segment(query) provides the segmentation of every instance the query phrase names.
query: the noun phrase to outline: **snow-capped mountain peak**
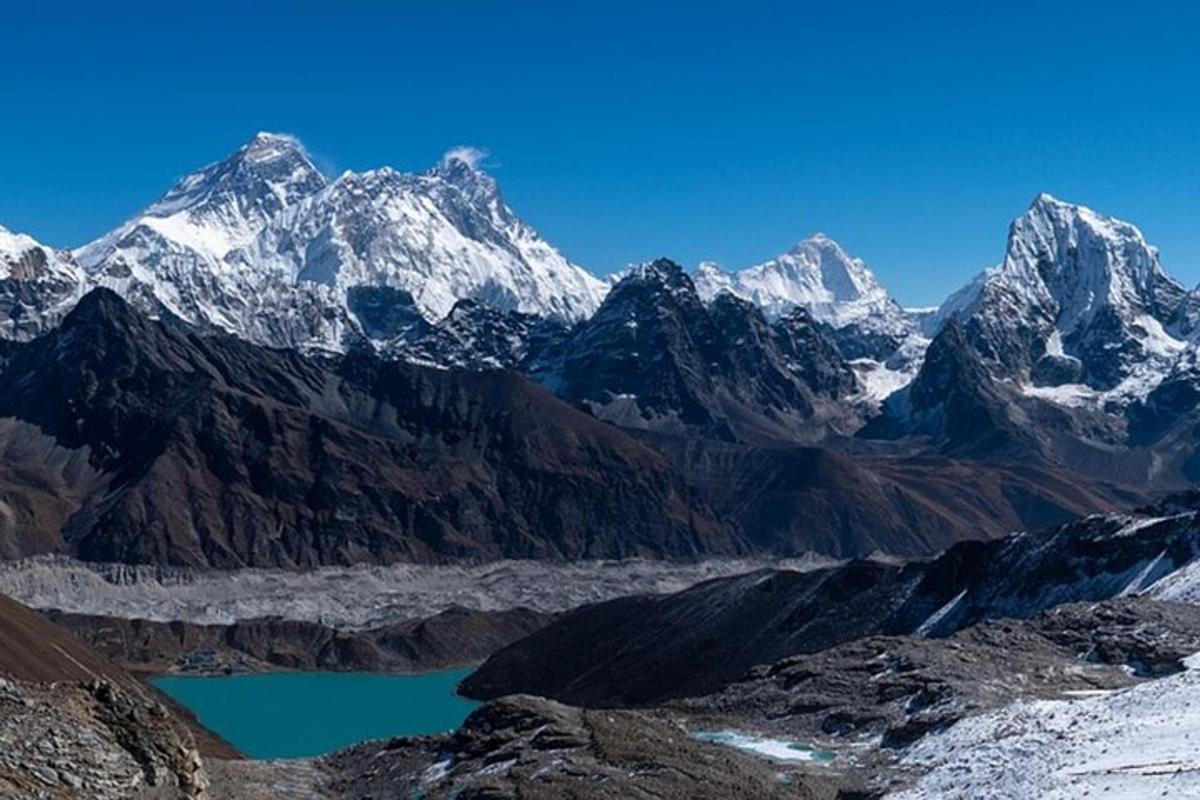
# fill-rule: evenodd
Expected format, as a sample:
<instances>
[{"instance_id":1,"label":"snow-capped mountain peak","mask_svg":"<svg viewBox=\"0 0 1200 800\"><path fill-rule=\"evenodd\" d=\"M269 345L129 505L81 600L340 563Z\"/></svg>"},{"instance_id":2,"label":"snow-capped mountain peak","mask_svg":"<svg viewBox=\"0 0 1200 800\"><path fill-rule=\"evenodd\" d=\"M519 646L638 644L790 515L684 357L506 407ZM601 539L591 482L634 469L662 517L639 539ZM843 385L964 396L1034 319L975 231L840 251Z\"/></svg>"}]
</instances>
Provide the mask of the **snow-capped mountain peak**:
<instances>
[{"instance_id":1,"label":"snow-capped mountain peak","mask_svg":"<svg viewBox=\"0 0 1200 800\"><path fill-rule=\"evenodd\" d=\"M1157 249L1147 243L1141 231L1134 225L1096 212L1086 207L1061 201L1045 192L1035 198L1028 211L1012 224L1006 257L1001 269L1047 292L1059 308L1058 328L1065 333L1086 322L1101 308L1107 305L1133 312L1156 313L1166 304L1174 308L1183 294L1183 288L1165 273L1159 261Z\"/></svg>"},{"instance_id":2,"label":"snow-capped mountain peak","mask_svg":"<svg viewBox=\"0 0 1200 800\"><path fill-rule=\"evenodd\" d=\"M919 331L920 315L906 311L890 295L864 261L851 255L834 240L820 232L798 242L786 252L762 264L736 271L724 271L708 261L696 271L696 287L707 303L724 291L759 304L768 318L778 318L800 306L829 332L845 357L857 362L869 395L878 400L906 384L916 374L927 340Z\"/></svg>"},{"instance_id":3,"label":"snow-capped mountain peak","mask_svg":"<svg viewBox=\"0 0 1200 800\"><path fill-rule=\"evenodd\" d=\"M22 233L14 233L0 225L0 339L28 339L41 334L58 323L85 292L86 277L68 252L55 250Z\"/></svg>"},{"instance_id":4,"label":"snow-capped mountain peak","mask_svg":"<svg viewBox=\"0 0 1200 800\"><path fill-rule=\"evenodd\" d=\"M258 236L246 259L299 280L325 284L340 292L359 285L387 286L409 292L421 312L431 321L443 318L460 299L472 299L502 310L514 310L574 321L593 313L608 288L605 283L563 257L505 204L494 179L480 168L478 151L456 147L429 171L413 175L385 168L362 173L345 173L324 189L275 220Z\"/></svg>"},{"instance_id":5,"label":"snow-capped mountain peak","mask_svg":"<svg viewBox=\"0 0 1200 800\"><path fill-rule=\"evenodd\" d=\"M974 346L1007 376L1054 400L1056 386L1071 386L1071 397L1092 391L1098 399L1139 396L1155 386L1184 345L1169 329L1186 292L1162 267L1157 251L1132 224L1042 192L1010 227L1004 260L951 297L938 316L944 318L950 304L961 317Z\"/></svg>"},{"instance_id":6,"label":"snow-capped mountain peak","mask_svg":"<svg viewBox=\"0 0 1200 800\"><path fill-rule=\"evenodd\" d=\"M502 203L497 182L481 165L488 156L487 151L477 148L462 146L449 149L434 167L429 170L428 174L460 189L475 203L486 206L495 203Z\"/></svg>"},{"instance_id":7,"label":"snow-capped mountain peak","mask_svg":"<svg viewBox=\"0 0 1200 800\"><path fill-rule=\"evenodd\" d=\"M857 300L873 294L879 294L884 292L875 275L861 259L851 257L838 243L822 233L818 232L793 246L786 255L778 259L781 271L792 273L798 280L808 278L818 269L820 278L819 287L828 295L828 302L843 302Z\"/></svg>"},{"instance_id":8,"label":"snow-capped mountain peak","mask_svg":"<svg viewBox=\"0 0 1200 800\"><path fill-rule=\"evenodd\" d=\"M817 233L796 244L786 252L761 264L734 272L724 272L710 262L703 263L697 273L697 286L707 301L722 291L728 291L757 303L769 317L777 317L797 306L804 306L818 320L837 327L860 321L887 306L895 306L890 312L899 311L870 269L862 260L852 257L836 242L824 234Z\"/></svg>"},{"instance_id":9,"label":"snow-capped mountain peak","mask_svg":"<svg viewBox=\"0 0 1200 800\"><path fill-rule=\"evenodd\" d=\"M258 133L230 156L183 177L160 198L118 229L76 251L76 257L87 270L96 272L117 259L128 262L145 261L137 251L156 239L162 239L216 261L222 261L229 252L250 242L272 217L323 188L328 183L298 140L285 134Z\"/></svg>"}]
</instances>

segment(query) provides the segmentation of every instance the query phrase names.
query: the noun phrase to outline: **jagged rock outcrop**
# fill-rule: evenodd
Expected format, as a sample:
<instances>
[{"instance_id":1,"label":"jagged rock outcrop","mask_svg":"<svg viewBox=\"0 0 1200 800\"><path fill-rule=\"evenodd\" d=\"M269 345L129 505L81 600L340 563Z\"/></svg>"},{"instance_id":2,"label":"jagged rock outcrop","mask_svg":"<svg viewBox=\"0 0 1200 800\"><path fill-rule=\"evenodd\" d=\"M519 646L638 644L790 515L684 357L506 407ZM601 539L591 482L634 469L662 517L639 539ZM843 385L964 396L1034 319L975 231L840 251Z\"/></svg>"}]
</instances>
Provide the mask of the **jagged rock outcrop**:
<instances>
[{"instance_id":1,"label":"jagged rock outcrop","mask_svg":"<svg viewBox=\"0 0 1200 800\"><path fill-rule=\"evenodd\" d=\"M729 440L810 440L847 421L854 411L837 408L838 402L856 391L852 372L816 329L795 319L776 331L753 304L724 293L706 307L683 268L665 259L639 266L615 285L595 315L578 326L566 342L556 390L563 398L589 406L597 415L627 427L678 433L690 431Z\"/></svg>"},{"instance_id":2,"label":"jagged rock outcrop","mask_svg":"<svg viewBox=\"0 0 1200 800\"><path fill-rule=\"evenodd\" d=\"M562 356L562 348L570 329L559 320L512 311L501 311L491 306L471 300L458 301L446 316L416 336L406 335L381 344L380 350L387 357L429 366L474 369L515 369L534 379L552 381Z\"/></svg>"},{"instance_id":3,"label":"jagged rock outcrop","mask_svg":"<svg viewBox=\"0 0 1200 800\"><path fill-rule=\"evenodd\" d=\"M934 448L945 454L992 457L999 456L1017 459L1041 455L1042 444L1011 389L998 383L956 317L952 318L941 330L928 348L921 370L911 384L890 397L884 404L880 416L870 421L857 435L863 439L891 439L907 436L924 436Z\"/></svg>"},{"instance_id":4,"label":"jagged rock outcrop","mask_svg":"<svg viewBox=\"0 0 1200 800\"><path fill-rule=\"evenodd\" d=\"M148 689L66 631L7 598L0 595L0 798L47 797L84 800L125 800L129 798L158 798L162 800L207 800L207 780L194 738L182 718L173 716ZM215 751L232 754L232 750L207 735L206 740Z\"/></svg>"},{"instance_id":5,"label":"jagged rock outcrop","mask_svg":"<svg viewBox=\"0 0 1200 800\"><path fill-rule=\"evenodd\" d=\"M411 796L465 800L555 800L569 797L578 800L744 800L773 798L834 799L838 790L833 780L804 767L770 763L724 747L695 740L679 725L635 712L583 710L533 696L514 696L488 703L476 711L449 737L368 743L326 758L323 766L334 775L327 788L336 797Z\"/></svg>"},{"instance_id":6,"label":"jagged rock outcrop","mask_svg":"<svg viewBox=\"0 0 1200 800\"><path fill-rule=\"evenodd\" d=\"M1184 343L1173 333L1186 291L1162 269L1156 249L1148 244L1136 226L1042 193L1010 228L1005 259L951 299L971 344L990 362L997 373L1021 383L1052 387L1064 384L1084 384L1097 392L1113 392L1115 397L1143 396L1171 365Z\"/></svg>"}]
</instances>

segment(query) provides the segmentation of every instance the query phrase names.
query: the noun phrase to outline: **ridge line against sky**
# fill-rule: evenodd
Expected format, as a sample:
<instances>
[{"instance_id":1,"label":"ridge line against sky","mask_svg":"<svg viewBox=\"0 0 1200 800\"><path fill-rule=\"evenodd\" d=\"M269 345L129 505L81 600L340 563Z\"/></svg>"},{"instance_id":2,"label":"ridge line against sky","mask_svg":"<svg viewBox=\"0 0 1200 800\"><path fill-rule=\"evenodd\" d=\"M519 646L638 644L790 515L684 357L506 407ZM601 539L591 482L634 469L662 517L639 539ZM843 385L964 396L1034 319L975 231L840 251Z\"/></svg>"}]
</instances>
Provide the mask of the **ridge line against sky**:
<instances>
[{"instance_id":1,"label":"ridge line against sky","mask_svg":"<svg viewBox=\"0 0 1200 800\"><path fill-rule=\"evenodd\" d=\"M765 261L819 229L867 262L901 303L934 305L978 271L1002 259L1007 226L1041 190L1135 223L1160 250L1166 269L1190 286L1200 281L1200 140L1198 9L1177 2L1136 9L1109 2L1009 3L998 9L950 2L805 4L557 3L320 4L216 1L193 7L138 2L6 9L5 106L15 123L0 127L0 224L60 247L77 246L115 227L164 192L177 177L229 154L259 129L293 133L304 142L327 173L391 165L405 171L424 171L453 145L484 147L493 154L486 163L510 205L571 259L600 274L662 254L692 267L706 259L731 269Z\"/></svg>"}]
</instances>

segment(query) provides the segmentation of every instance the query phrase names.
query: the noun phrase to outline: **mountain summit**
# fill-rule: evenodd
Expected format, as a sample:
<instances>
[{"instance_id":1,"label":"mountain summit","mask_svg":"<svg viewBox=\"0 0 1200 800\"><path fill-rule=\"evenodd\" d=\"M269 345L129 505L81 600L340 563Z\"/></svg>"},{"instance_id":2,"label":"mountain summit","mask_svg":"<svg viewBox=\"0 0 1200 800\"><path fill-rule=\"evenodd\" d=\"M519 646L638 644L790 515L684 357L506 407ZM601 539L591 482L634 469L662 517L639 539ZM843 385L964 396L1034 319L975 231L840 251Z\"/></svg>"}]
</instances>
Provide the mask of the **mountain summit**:
<instances>
[{"instance_id":1,"label":"mountain summit","mask_svg":"<svg viewBox=\"0 0 1200 800\"><path fill-rule=\"evenodd\" d=\"M232 250L249 242L277 214L323 188L329 181L319 172L298 140L283 134L259 133L228 157L181 178L162 197L114 231L76 251L76 258L92 273L123 264L134 267L144 263L148 244L174 245L211 260L220 261Z\"/></svg>"},{"instance_id":2,"label":"mountain summit","mask_svg":"<svg viewBox=\"0 0 1200 800\"><path fill-rule=\"evenodd\" d=\"M591 314L604 296L605 284L565 258L505 204L495 181L472 161L452 151L430 170L416 175L385 168L362 173L347 172L316 195L271 222L244 256L264 269L333 288L340 295L356 285L386 286L407 291L430 322L444 317L460 299L474 299L496 308L537 314L574 322Z\"/></svg>"},{"instance_id":3,"label":"mountain summit","mask_svg":"<svg viewBox=\"0 0 1200 800\"><path fill-rule=\"evenodd\" d=\"M181 178L165 195L115 230L74 253L94 284L112 288L152 316L177 318L202 328L232 333L264 345L338 351L367 334L371 326L357 317L352 296L358 288L386 288L431 322L445 316L459 300L470 299L498 308L575 321L594 312L608 287L566 259L505 205L495 180L480 168L480 152L456 147L424 174L405 174L387 167L360 173L347 172L332 181L322 175L296 137L260 132L228 157Z\"/></svg>"},{"instance_id":4,"label":"mountain summit","mask_svg":"<svg viewBox=\"0 0 1200 800\"><path fill-rule=\"evenodd\" d=\"M1094 391L1136 394L1167 369L1185 345L1169 329L1187 292L1162 269L1157 252L1134 225L1042 193L1011 226L1004 261L973 283L973 296L956 295L958 310L971 343L1004 375L1041 388L1076 384Z\"/></svg>"},{"instance_id":5,"label":"mountain summit","mask_svg":"<svg viewBox=\"0 0 1200 800\"><path fill-rule=\"evenodd\" d=\"M858 361L868 395L880 399L910 381L920 367L921 355L929 341L921 334L918 317L902 308L889 294L865 262L848 254L837 242L819 232L797 243L787 252L761 264L732 272L724 271L709 263L702 264L696 273L696 288L707 301L725 291L758 304L769 319L779 318L795 308L804 308L832 339L846 358Z\"/></svg>"},{"instance_id":6,"label":"mountain summit","mask_svg":"<svg viewBox=\"0 0 1200 800\"><path fill-rule=\"evenodd\" d=\"M707 300L724 290L750 300L761 306L768 317L780 317L796 306L804 306L817 320L838 328L868 320L902 316L902 309L892 300L869 267L860 259L852 257L836 242L823 234L818 233L799 242L785 253L758 265L728 273L709 263L703 264L697 272L697 288Z\"/></svg>"}]
</instances>

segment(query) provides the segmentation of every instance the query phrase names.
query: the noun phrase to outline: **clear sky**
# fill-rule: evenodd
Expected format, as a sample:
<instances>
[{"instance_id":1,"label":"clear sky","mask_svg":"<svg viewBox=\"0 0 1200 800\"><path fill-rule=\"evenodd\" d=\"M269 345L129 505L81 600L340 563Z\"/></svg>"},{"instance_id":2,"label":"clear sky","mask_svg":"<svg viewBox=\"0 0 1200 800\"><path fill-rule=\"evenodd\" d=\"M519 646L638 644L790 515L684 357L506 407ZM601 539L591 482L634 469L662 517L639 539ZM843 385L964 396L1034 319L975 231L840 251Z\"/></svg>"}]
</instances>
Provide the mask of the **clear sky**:
<instances>
[{"instance_id":1,"label":"clear sky","mask_svg":"<svg viewBox=\"0 0 1200 800\"><path fill-rule=\"evenodd\" d=\"M166 3L8 3L0 12L0 223L58 246L78 245L117 224L165 190L177 176L226 154L259 129L299 135L328 171L388 165L423 170L454 144L484 147L509 203L572 259L600 273L663 254L689 265L708 258L733 268L764 260L819 229L868 261L902 302L929 305L1002 255L1007 224L1042 190L1135 221L1161 249L1166 268L1191 285L1200 278L1200 13L1185 3L1045 2L632 2L278 2L179 2Z\"/></svg>"}]
</instances>

